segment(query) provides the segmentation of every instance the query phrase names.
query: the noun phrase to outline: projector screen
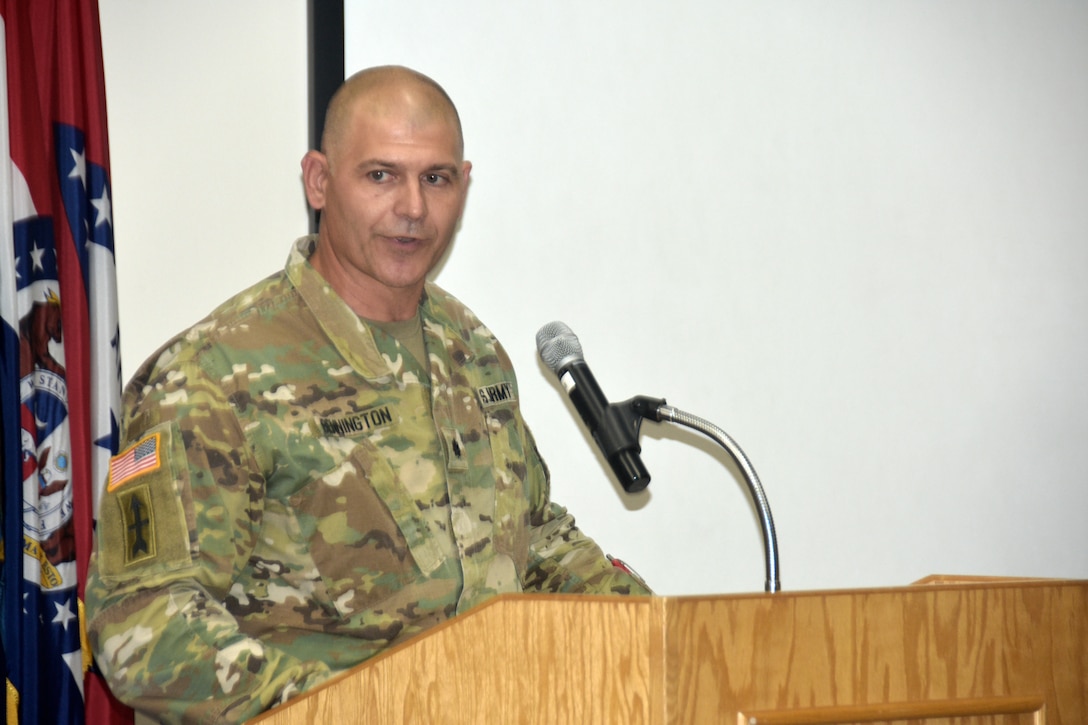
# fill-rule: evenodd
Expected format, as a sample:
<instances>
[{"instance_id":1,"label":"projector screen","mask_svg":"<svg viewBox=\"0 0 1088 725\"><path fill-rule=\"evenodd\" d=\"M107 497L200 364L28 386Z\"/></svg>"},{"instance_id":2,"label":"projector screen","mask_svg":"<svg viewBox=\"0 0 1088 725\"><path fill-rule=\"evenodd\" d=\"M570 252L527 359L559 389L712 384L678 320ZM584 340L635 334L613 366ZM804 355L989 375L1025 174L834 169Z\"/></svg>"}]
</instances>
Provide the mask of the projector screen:
<instances>
[{"instance_id":1,"label":"projector screen","mask_svg":"<svg viewBox=\"0 0 1088 725\"><path fill-rule=\"evenodd\" d=\"M629 561L661 595L759 590L764 587L764 555L758 518L737 466L707 437L669 424L642 425L643 459L654 479L647 491L630 497L616 484L554 376L537 360L534 333L546 321L564 320L580 338L588 362L610 400L648 394L720 426L740 444L758 472L774 514L785 590L906 584L931 573L1088 577L1086 441L1088 434L1088 82L1088 3L975 0L732 2L609 0L526 3L345 0L345 72L388 62L411 66L437 79L458 104L473 172L466 213L452 250L434 278L470 306L504 342L518 369L522 407L552 473L553 495L608 552Z\"/></svg>"}]
</instances>

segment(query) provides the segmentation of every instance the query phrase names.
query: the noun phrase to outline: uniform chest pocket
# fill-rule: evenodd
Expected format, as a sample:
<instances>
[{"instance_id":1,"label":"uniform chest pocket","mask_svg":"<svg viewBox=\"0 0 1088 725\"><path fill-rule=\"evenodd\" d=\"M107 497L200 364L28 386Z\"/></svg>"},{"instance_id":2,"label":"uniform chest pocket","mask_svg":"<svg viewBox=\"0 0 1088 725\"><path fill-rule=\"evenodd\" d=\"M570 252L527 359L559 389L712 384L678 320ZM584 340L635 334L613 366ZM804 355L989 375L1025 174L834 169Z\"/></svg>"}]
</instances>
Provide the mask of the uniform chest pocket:
<instances>
[{"instance_id":1,"label":"uniform chest pocket","mask_svg":"<svg viewBox=\"0 0 1088 725\"><path fill-rule=\"evenodd\" d=\"M411 516L411 512L403 510L408 504L395 494L397 483L394 471L373 446L363 442L334 468L313 480L283 502L288 509L290 522L288 534L295 544L306 551L324 586L328 600L325 605L334 609L341 618L348 618L362 611L375 608L421 576L408 539L398 523L398 517ZM413 528L410 520L407 525L410 535Z\"/></svg>"}]
</instances>

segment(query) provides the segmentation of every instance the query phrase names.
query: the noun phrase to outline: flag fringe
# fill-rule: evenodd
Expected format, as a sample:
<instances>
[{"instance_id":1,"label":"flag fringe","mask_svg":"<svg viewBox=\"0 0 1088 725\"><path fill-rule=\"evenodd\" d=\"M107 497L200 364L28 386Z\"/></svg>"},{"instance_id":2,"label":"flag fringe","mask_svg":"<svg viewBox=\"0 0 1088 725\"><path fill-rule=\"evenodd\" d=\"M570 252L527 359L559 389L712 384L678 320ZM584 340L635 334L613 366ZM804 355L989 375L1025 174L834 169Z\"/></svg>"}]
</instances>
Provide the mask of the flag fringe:
<instances>
[{"instance_id":1,"label":"flag fringe","mask_svg":"<svg viewBox=\"0 0 1088 725\"><path fill-rule=\"evenodd\" d=\"M18 725L19 721L19 694L17 690L10 680L6 680L7 692L7 708L6 719L7 725Z\"/></svg>"}]
</instances>

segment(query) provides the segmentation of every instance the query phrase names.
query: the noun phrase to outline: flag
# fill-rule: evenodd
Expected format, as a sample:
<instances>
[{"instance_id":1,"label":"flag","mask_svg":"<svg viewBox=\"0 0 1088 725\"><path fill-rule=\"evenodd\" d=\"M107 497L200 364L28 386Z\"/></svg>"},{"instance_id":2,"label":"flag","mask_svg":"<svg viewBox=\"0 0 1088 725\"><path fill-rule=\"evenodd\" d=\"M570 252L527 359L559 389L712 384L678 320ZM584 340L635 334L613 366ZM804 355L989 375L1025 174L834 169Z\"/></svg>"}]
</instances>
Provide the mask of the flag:
<instances>
[{"instance_id":1,"label":"flag","mask_svg":"<svg viewBox=\"0 0 1088 725\"><path fill-rule=\"evenodd\" d=\"M110 492L133 478L153 470L157 470L161 465L161 457L159 453L159 442L161 434L156 433L146 437L122 454L114 457L111 462L109 479L107 487Z\"/></svg>"},{"instance_id":2,"label":"flag","mask_svg":"<svg viewBox=\"0 0 1088 725\"><path fill-rule=\"evenodd\" d=\"M112 213L101 42L97 0L0 0L3 43L0 103L0 307L2 342L0 364L3 446L2 533L3 557L0 600L8 724L131 722L131 713L117 704L94 671L84 637L83 594L98 499L118 437L120 371Z\"/></svg>"}]
</instances>

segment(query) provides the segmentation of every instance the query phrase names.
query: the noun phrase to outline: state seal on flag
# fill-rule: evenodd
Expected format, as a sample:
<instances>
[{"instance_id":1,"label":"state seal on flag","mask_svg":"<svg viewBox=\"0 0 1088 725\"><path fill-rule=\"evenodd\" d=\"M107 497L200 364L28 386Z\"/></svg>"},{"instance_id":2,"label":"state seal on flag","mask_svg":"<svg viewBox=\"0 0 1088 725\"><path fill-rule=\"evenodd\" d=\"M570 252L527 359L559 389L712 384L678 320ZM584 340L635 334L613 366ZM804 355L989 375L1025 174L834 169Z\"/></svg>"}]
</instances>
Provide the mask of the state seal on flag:
<instances>
[{"instance_id":1,"label":"state seal on flag","mask_svg":"<svg viewBox=\"0 0 1088 725\"><path fill-rule=\"evenodd\" d=\"M56 566L74 560L72 525L73 503L70 484L71 478L67 388L63 376L48 370L36 369L21 379L21 431L22 447L24 552L41 567L35 580L47 588L60 586L64 577L56 573Z\"/></svg>"}]
</instances>

